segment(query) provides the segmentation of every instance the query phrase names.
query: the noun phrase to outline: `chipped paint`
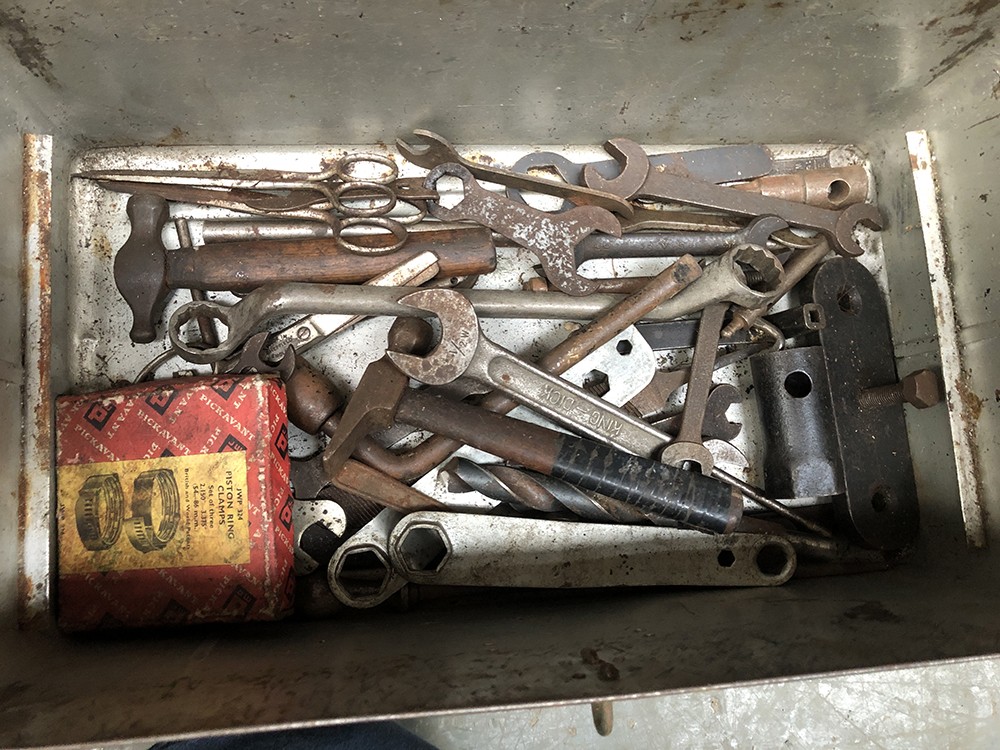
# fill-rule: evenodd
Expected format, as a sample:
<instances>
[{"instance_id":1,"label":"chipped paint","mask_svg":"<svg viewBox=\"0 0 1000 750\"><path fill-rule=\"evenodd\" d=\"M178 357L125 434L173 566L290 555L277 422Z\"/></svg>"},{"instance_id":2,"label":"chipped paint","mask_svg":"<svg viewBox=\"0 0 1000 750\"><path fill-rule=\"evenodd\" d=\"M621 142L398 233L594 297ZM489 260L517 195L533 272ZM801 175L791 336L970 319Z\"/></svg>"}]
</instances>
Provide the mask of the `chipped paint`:
<instances>
[{"instance_id":1,"label":"chipped paint","mask_svg":"<svg viewBox=\"0 0 1000 750\"><path fill-rule=\"evenodd\" d=\"M963 352L960 341L961 326L955 308L950 269L950 252L940 204L940 197L936 179L933 154L926 131L911 131L906 134L922 227L940 348L943 375L958 476L959 494L968 545L979 548L987 546L987 516L983 503L983 490L979 464L979 448L977 440L977 424L983 403L969 384L968 372L963 365Z\"/></svg>"},{"instance_id":2,"label":"chipped paint","mask_svg":"<svg viewBox=\"0 0 1000 750\"><path fill-rule=\"evenodd\" d=\"M20 546L20 559L18 577L18 613L21 626L40 626L48 623L52 558L52 455L52 405L50 376L51 330L52 326L50 278L52 167L52 137L27 133L24 137L23 162L23 231L22 286L25 296L25 326L22 334L25 357L25 372L22 395L23 440L21 474L19 480L19 503L18 526Z\"/></svg>"}]
</instances>

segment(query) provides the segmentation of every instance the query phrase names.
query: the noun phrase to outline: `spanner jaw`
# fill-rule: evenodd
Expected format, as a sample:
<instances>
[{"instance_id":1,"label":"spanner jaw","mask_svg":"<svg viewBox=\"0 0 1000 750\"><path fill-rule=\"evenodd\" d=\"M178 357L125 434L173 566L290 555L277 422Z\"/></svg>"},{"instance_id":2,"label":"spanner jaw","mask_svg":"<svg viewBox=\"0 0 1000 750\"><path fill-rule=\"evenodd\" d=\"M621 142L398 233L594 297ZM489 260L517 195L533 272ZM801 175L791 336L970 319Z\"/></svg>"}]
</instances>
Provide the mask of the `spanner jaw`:
<instances>
[{"instance_id":1,"label":"spanner jaw","mask_svg":"<svg viewBox=\"0 0 1000 750\"><path fill-rule=\"evenodd\" d=\"M879 231L883 229L884 224L882 215L877 206L870 203L858 203L841 210L835 229L834 249L840 254L847 257L856 257L862 255L864 251L857 241L854 236L854 230L859 223L872 230Z\"/></svg>"},{"instance_id":2,"label":"spanner jaw","mask_svg":"<svg viewBox=\"0 0 1000 750\"><path fill-rule=\"evenodd\" d=\"M387 356L403 374L429 385L441 385L452 382L466 372L472 362L478 348L480 335L478 318L472 305L463 297L448 290L428 289L409 294L401 298L399 302L413 308L427 311L435 314L441 322L441 341L428 355L420 356L387 349Z\"/></svg>"},{"instance_id":3,"label":"spanner jaw","mask_svg":"<svg viewBox=\"0 0 1000 750\"><path fill-rule=\"evenodd\" d=\"M638 192L645 182L650 166L648 157L643 149L636 142L623 138L618 138L605 141L604 148L622 167L621 174L611 179L604 178L593 165L584 165L583 170L584 184L591 188L614 194L629 199ZM635 166L628 168L629 164L634 162Z\"/></svg>"},{"instance_id":4,"label":"spanner jaw","mask_svg":"<svg viewBox=\"0 0 1000 750\"><path fill-rule=\"evenodd\" d=\"M422 167L430 169L444 162L456 161L460 158L458 154L450 144L432 131L417 129L412 132L419 144L413 146L400 138L396 138L396 146L401 155L409 161Z\"/></svg>"}]
</instances>

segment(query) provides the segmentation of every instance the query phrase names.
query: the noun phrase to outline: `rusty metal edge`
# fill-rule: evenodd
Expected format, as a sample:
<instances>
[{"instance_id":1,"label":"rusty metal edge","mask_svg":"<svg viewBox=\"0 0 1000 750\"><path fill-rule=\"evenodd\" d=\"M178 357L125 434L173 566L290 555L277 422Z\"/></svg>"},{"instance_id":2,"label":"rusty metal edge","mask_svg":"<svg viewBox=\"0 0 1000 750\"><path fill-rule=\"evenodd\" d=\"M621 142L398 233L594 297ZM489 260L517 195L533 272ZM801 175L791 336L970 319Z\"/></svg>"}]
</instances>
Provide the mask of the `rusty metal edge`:
<instances>
[{"instance_id":1,"label":"rusty metal edge","mask_svg":"<svg viewBox=\"0 0 1000 750\"><path fill-rule=\"evenodd\" d=\"M52 317L51 298L52 182L53 137L49 135L27 133L23 135L22 236L21 282L23 293L22 347L24 371L22 382L22 455L18 491L19 564L18 569L18 622L21 627L35 629L52 625L51 590L54 541L52 502L53 478L53 401L51 391L51 343Z\"/></svg>"},{"instance_id":2,"label":"rusty metal edge","mask_svg":"<svg viewBox=\"0 0 1000 750\"><path fill-rule=\"evenodd\" d=\"M968 371L963 362L963 352L960 340L961 325L955 308L949 245L941 209L939 191L935 169L935 158L926 130L906 132L906 137L921 223L941 355L941 362L958 478L959 496L968 546L976 548L988 547L986 510L983 506L983 493L977 445L977 417L967 398L971 391Z\"/></svg>"}]
</instances>

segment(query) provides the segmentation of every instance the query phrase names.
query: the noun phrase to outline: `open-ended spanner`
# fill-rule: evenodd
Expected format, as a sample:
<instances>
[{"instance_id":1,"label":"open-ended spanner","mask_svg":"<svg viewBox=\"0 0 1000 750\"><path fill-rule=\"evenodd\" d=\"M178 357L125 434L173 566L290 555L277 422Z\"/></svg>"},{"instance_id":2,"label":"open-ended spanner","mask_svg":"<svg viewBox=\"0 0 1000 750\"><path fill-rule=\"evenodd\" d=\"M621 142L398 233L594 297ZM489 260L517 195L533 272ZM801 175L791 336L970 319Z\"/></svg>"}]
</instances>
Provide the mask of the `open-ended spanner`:
<instances>
[{"instance_id":1,"label":"open-ended spanner","mask_svg":"<svg viewBox=\"0 0 1000 750\"><path fill-rule=\"evenodd\" d=\"M742 431L742 424L731 422L726 415L727 408L741 400L741 391L731 384L723 383L712 387L706 399L701 429L702 439L713 439L732 442ZM658 429L676 436L684 417L684 411L651 422Z\"/></svg>"},{"instance_id":2,"label":"open-ended spanner","mask_svg":"<svg viewBox=\"0 0 1000 750\"><path fill-rule=\"evenodd\" d=\"M676 174L717 183L721 183L752 179L770 174L774 167L773 155L766 146L750 144L715 147L695 150L649 155L650 166L663 168ZM615 160L604 160L582 164L576 163L556 152L531 152L512 164L512 171L528 175L532 169L554 169L566 183L581 185L584 167L589 166L605 178L613 178L621 169ZM523 200L520 189L507 188L507 196L515 200ZM565 202L563 210L573 205Z\"/></svg>"},{"instance_id":3,"label":"open-ended spanner","mask_svg":"<svg viewBox=\"0 0 1000 750\"><path fill-rule=\"evenodd\" d=\"M398 299L418 289L351 285L288 284L259 287L233 306L213 301L187 303L176 310L169 319L168 332L172 345L179 355L189 362L209 364L231 356L265 322L280 315L331 313L429 317L428 313L400 303ZM715 302L724 301L752 309L770 300L772 290L781 282L783 270L776 257L764 248L746 245L726 252L706 268L701 276L675 296L643 315L643 320L667 320L692 314ZM574 297L554 292L543 293L471 289L463 291L480 317L591 320L599 317L625 298L621 295L603 294ZM199 348L184 340L182 332L186 322L201 317L221 321L228 333L215 348ZM748 266L763 278L762 289L749 288L741 266Z\"/></svg>"},{"instance_id":4,"label":"open-ended spanner","mask_svg":"<svg viewBox=\"0 0 1000 750\"><path fill-rule=\"evenodd\" d=\"M282 357L289 346L294 346L297 354L301 354L339 332L362 320L364 316L341 314L311 314L272 334L268 339L264 355L265 359L276 361ZM366 285L393 287L408 285L418 286L435 277L439 270L436 256L429 250L405 261L395 268L365 282Z\"/></svg>"},{"instance_id":5,"label":"open-ended spanner","mask_svg":"<svg viewBox=\"0 0 1000 750\"><path fill-rule=\"evenodd\" d=\"M670 440L669 436L586 391L540 369L493 342L482 333L473 307L465 298L448 290L422 290L400 300L405 304L435 313L441 324L441 343L425 357L388 350L387 357L407 376L429 385L442 385L463 377L471 378L493 389L504 391L516 400L573 430L622 450L644 457L657 457Z\"/></svg>"},{"instance_id":6,"label":"open-ended spanner","mask_svg":"<svg viewBox=\"0 0 1000 750\"><path fill-rule=\"evenodd\" d=\"M559 214L543 212L484 189L479 184L471 171L461 164L445 163L433 168L425 179L425 186L432 189L444 176L458 177L463 185L462 200L452 207L446 207L436 201L428 201L428 210L435 218L446 221L474 221L493 230L537 255L549 280L563 292L576 296L589 294L597 290L596 284L576 273L575 247L580 241L596 230L616 236L621 236L621 224L610 212L596 206L580 206Z\"/></svg>"},{"instance_id":7,"label":"open-ended spanner","mask_svg":"<svg viewBox=\"0 0 1000 750\"><path fill-rule=\"evenodd\" d=\"M877 207L869 203L858 203L839 210L832 210L733 189L674 175L656 168L650 168L648 158L638 144L621 139L615 139L604 146L622 165L621 175L608 181L594 170L584 170L584 181L587 185L629 198L633 197L680 203L747 216L775 215L784 219L791 225L820 232L827 237L833 249L842 255L857 256L864 252L852 233L858 224L877 230L882 228L882 216ZM637 188L633 188L640 175L645 175L644 182Z\"/></svg>"},{"instance_id":8,"label":"open-ended spanner","mask_svg":"<svg viewBox=\"0 0 1000 750\"><path fill-rule=\"evenodd\" d=\"M689 462L697 463L702 473L710 474L714 466L714 457L702 442L703 426L708 398L711 390L714 364L727 305L718 303L706 307L702 313L691 363L689 381L679 428L675 440L662 451L662 460L670 465L683 466Z\"/></svg>"},{"instance_id":9,"label":"open-ended spanner","mask_svg":"<svg viewBox=\"0 0 1000 750\"><path fill-rule=\"evenodd\" d=\"M398 138L396 144L398 150L406 159L429 170L446 163L460 164L476 177L485 181L529 191L562 197L579 206L594 206L603 208L624 216L632 216L633 208L629 201L615 194L593 190L585 187L514 172L509 170L464 159L450 142L429 130L417 129L412 133L420 143L412 145Z\"/></svg>"}]
</instances>

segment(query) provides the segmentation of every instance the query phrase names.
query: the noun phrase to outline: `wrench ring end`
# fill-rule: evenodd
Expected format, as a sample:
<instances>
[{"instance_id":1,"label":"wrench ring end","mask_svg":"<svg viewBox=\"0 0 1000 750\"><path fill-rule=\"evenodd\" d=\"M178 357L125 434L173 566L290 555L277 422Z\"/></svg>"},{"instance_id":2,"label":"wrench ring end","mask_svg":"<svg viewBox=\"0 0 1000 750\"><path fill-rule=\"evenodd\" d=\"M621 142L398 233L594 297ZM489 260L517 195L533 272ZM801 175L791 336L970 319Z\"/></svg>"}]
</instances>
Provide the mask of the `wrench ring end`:
<instances>
[{"instance_id":1,"label":"wrench ring end","mask_svg":"<svg viewBox=\"0 0 1000 750\"><path fill-rule=\"evenodd\" d=\"M193 301L181 306L169 317L168 334L173 348L182 359L195 364L210 364L222 360L234 353L240 343L232 336L233 324L227 307L210 301ZM186 323L197 318L206 318L222 323L228 330L230 335L214 347L201 348L193 347L181 337L181 330Z\"/></svg>"}]
</instances>

